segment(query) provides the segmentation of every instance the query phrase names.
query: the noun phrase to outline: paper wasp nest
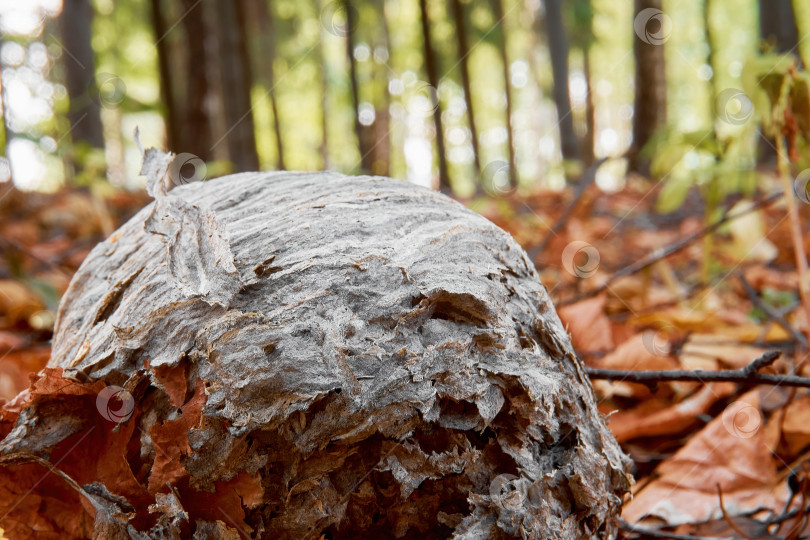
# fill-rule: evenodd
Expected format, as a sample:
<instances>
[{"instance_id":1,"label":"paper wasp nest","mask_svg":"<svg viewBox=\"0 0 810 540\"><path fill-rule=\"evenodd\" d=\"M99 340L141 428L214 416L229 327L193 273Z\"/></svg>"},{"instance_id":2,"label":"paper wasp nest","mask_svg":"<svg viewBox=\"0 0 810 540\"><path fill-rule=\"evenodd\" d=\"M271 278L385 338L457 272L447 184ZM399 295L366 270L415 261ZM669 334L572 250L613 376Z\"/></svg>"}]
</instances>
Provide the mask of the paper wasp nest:
<instances>
[{"instance_id":1,"label":"paper wasp nest","mask_svg":"<svg viewBox=\"0 0 810 540\"><path fill-rule=\"evenodd\" d=\"M164 190L153 180L149 188L158 198L92 251L75 276L60 306L51 362L29 391L3 407L0 419L0 486L0 524L10 538L25 537L33 515L48 514L43 530L108 538L450 538L608 538L628 484L626 459L597 412L592 388L530 260L509 234L444 195L401 181L325 173L246 173ZM10 508L52 466L57 468L16 507Z\"/></svg>"}]
</instances>

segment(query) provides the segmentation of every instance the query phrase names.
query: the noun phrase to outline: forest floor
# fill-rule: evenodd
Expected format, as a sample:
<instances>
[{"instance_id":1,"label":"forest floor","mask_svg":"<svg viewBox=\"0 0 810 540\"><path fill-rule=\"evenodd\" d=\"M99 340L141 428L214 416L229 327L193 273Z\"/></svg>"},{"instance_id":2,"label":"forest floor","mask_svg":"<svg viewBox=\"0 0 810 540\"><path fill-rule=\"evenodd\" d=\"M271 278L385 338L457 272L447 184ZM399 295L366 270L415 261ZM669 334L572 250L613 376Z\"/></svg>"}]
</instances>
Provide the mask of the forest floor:
<instances>
[{"instance_id":1,"label":"forest floor","mask_svg":"<svg viewBox=\"0 0 810 540\"><path fill-rule=\"evenodd\" d=\"M724 206L725 223L708 235L700 197L694 193L676 213L661 216L654 211L657 194L648 180L631 176L623 190L607 194L592 185L578 195L573 187L559 192L542 191L463 202L511 233L531 255L580 356L589 368L633 372L641 370L740 370L771 350L781 353L759 373L810 376L806 343L810 326L802 308L791 232L783 198L765 192ZM757 385L717 380L632 382L625 380L593 380L601 412L608 416L610 429L635 462L633 496L623 511L626 538L673 538L672 534L718 537L791 539L810 532L810 392L779 383ZM93 196L89 190L73 189L50 195L20 192L5 184L0 189L0 403L28 387L29 376L48 361L56 307L72 276L91 249L150 201L145 193L116 192L107 197ZM802 224L810 224L810 205L799 203ZM803 231L804 250L810 253L810 231Z\"/></svg>"}]
</instances>

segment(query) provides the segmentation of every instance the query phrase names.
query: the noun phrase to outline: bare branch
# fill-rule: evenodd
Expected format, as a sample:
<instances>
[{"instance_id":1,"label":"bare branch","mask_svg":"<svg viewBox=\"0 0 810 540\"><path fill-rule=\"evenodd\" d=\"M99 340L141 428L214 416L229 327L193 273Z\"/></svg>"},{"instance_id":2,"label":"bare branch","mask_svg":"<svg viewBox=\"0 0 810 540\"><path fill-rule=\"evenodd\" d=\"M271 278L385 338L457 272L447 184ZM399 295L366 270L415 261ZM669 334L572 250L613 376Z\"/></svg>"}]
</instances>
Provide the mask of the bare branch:
<instances>
[{"instance_id":1,"label":"bare branch","mask_svg":"<svg viewBox=\"0 0 810 540\"><path fill-rule=\"evenodd\" d=\"M768 384L781 386L810 388L810 378L791 375L765 374L758 371L771 364L781 355L781 351L768 351L741 369L712 371L708 370L656 370L640 371L587 368L587 373L591 379L601 379L640 383L650 386L655 386L658 382L677 381L689 381L705 383L712 382L732 382L747 386L754 386L760 384Z\"/></svg>"},{"instance_id":2,"label":"bare branch","mask_svg":"<svg viewBox=\"0 0 810 540\"><path fill-rule=\"evenodd\" d=\"M755 202L747 209L731 214L726 212L723 217L716 222L664 248L655 251L638 261L617 271L601 285L595 288L570 299L558 301L557 306L569 305L597 295L607 289L620 278L631 275L650 266L659 261L681 251L700 238L715 231L726 223L750 213L760 208L766 207L782 197L782 192L777 192L769 195L759 201Z\"/></svg>"}]
</instances>

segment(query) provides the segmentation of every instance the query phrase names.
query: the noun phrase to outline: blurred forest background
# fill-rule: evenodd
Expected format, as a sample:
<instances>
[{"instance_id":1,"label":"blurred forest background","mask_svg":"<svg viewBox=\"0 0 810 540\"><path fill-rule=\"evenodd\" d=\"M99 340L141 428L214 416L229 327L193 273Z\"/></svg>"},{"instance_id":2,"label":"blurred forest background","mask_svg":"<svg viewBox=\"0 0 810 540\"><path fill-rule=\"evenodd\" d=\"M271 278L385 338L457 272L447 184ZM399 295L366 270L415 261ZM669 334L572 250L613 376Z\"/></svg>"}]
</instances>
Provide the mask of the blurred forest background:
<instances>
[{"instance_id":1,"label":"blurred forest background","mask_svg":"<svg viewBox=\"0 0 810 540\"><path fill-rule=\"evenodd\" d=\"M205 0L0 0L2 128L0 137L0 406L29 386L28 375L47 363L58 301L87 253L148 202L139 171L143 157L132 132L139 127L141 143L179 153L181 182L190 182L253 169L323 170L387 175L447 191L514 235L530 255L592 377L602 413L610 414L609 427L635 462L634 498L624 510L624 538L662 538L670 534L793 539L810 532L810 393L778 383L753 387L747 371L739 378L669 380L650 385L630 381L628 373L641 370L738 371L766 353L768 375L810 377L810 273L806 255L810 247L810 74L810 3L804 0ZM630 526L649 514L660 535L644 536ZM619 370L621 380L598 380L597 369Z\"/></svg>"},{"instance_id":2,"label":"blurred forest background","mask_svg":"<svg viewBox=\"0 0 810 540\"><path fill-rule=\"evenodd\" d=\"M603 190L621 189L628 169L667 178L677 201L691 180L724 174L723 192L743 187L758 158L774 158L759 138L752 101L763 54L785 52L807 59L810 42L798 39L810 30L810 5L788 0L635 0L406 0L402 1L172 0L6 0L0 8L3 116L5 129L0 140L0 181L11 179L21 188L52 191L65 184L139 187L140 154L131 133L139 125L143 142L202 159L207 177L255 169L329 170L387 175L423 184L448 186L463 197L487 191L498 195L516 186L561 188L596 157L618 157L601 168L595 181Z\"/></svg>"}]
</instances>

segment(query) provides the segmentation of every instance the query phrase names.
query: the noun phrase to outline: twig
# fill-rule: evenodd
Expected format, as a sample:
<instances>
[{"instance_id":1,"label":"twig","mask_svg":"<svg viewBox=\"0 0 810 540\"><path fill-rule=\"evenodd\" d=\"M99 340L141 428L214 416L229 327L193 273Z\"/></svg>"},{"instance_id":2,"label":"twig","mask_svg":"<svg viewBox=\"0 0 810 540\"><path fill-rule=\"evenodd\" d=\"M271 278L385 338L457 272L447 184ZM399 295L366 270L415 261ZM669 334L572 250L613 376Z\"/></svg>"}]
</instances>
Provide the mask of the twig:
<instances>
[{"instance_id":1,"label":"twig","mask_svg":"<svg viewBox=\"0 0 810 540\"><path fill-rule=\"evenodd\" d=\"M810 378L790 375L780 375L759 373L759 369L771 364L781 355L781 351L768 351L741 369L712 371L708 370L659 370L637 371L590 368L585 369L591 379L617 380L644 384L650 386L654 386L660 382L672 381L711 382L732 382L747 386L762 384L781 385L781 386L810 388Z\"/></svg>"},{"instance_id":2,"label":"twig","mask_svg":"<svg viewBox=\"0 0 810 540\"><path fill-rule=\"evenodd\" d=\"M654 251L649 255L634 263L617 271L602 284L571 299L559 301L556 305L561 306L572 304L597 295L606 290L618 279L633 274L650 266L658 261L681 251L705 235L713 232L728 222L771 204L784 195L780 192L775 192L756 202L744 210L731 214L727 212L724 216L714 223L666 247Z\"/></svg>"},{"instance_id":3,"label":"twig","mask_svg":"<svg viewBox=\"0 0 810 540\"><path fill-rule=\"evenodd\" d=\"M628 523L619 517L620 528L625 531L644 535L649 538L667 539L674 540L740 540L733 537L700 537L688 535L684 535L654 530Z\"/></svg>"},{"instance_id":4,"label":"twig","mask_svg":"<svg viewBox=\"0 0 810 540\"><path fill-rule=\"evenodd\" d=\"M801 513L810 514L810 506L807 506L803 508L798 508L770 518L765 519L763 523L767 525L780 524L799 515Z\"/></svg>"},{"instance_id":5,"label":"twig","mask_svg":"<svg viewBox=\"0 0 810 540\"><path fill-rule=\"evenodd\" d=\"M573 211L585 192L587 187L591 185L595 180L598 168L607 161L607 158L601 158L592 164L584 173L577 184L573 199L569 203L560 217L551 228L548 233L540 244L529 251L529 257L533 262L537 255L543 252L554 236L565 226Z\"/></svg>"},{"instance_id":6,"label":"twig","mask_svg":"<svg viewBox=\"0 0 810 540\"><path fill-rule=\"evenodd\" d=\"M718 483L716 486L718 494L720 508L723 516L724 521L728 524L730 528L748 540L754 540L750 536L740 529L737 525L728 514L724 506L722 491L720 484Z\"/></svg>"},{"instance_id":7,"label":"twig","mask_svg":"<svg viewBox=\"0 0 810 540\"><path fill-rule=\"evenodd\" d=\"M4 243L13 248L37 262L54 270L69 278L73 275L60 267L58 263L45 259L40 257L24 246L8 238L0 237L0 243Z\"/></svg>"},{"instance_id":8,"label":"twig","mask_svg":"<svg viewBox=\"0 0 810 540\"><path fill-rule=\"evenodd\" d=\"M810 515L804 513L799 516L795 525L789 531L786 538L790 540L797 538L800 532L805 530ZM810 479L805 475L800 481L796 489L791 490L795 492L798 491L801 497L800 508L806 508L807 504L808 492L807 493L808 482ZM806 472L808 468L804 463L803 468ZM781 523L779 527L781 530Z\"/></svg>"},{"instance_id":9,"label":"twig","mask_svg":"<svg viewBox=\"0 0 810 540\"><path fill-rule=\"evenodd\" d=\"M783 185L788 215L790 223L790 228L799 282L799 291L806 320L810 322L810 272L804 248L802 231L796 198L793 194L793 187L790 177L789 164L786 151L784 137L780 135L776 137L778 173ZM810 341L810 324L806 330L808 341Z\"/></svg>"},{"instance_id":10,"label":"twig","mask_svg":"<svg viewBox=\"0 0 810 540\"><path fill-rule=\"evenodd\" d=\"M789 333L806 349L808 345L806 338L789 324L784 315L763 301L751 285L747 281L740 271L738 277L752 303L766 314L771 320L775 322Z\"/></svg>"}]
</instances>

